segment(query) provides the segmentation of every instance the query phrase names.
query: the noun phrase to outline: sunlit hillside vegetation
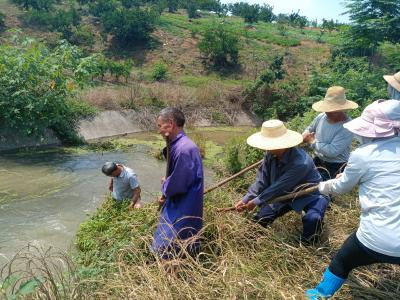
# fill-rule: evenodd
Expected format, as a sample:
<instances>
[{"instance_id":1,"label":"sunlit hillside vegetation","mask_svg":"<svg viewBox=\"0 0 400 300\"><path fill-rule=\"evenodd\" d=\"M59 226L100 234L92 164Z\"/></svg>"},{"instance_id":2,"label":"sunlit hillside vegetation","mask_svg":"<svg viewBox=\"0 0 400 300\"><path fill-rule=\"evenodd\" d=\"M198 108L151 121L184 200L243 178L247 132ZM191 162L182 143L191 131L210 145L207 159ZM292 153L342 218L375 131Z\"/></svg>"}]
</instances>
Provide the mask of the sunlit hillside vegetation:
<instances>
[{"instance_id":1,"label":"sunlit hillside vegetation","mask_svg":"<svg viewBox=\"0 0 400 300\"><path fill-rule=\"evenodd\" d=\"M244 111L260 120L279 118L287 122L289 128L301 132L312 119L311 104L324 96L328 86L339 85L346 89L347 98L357 102L361 108L351 112L351 116L358 116L363 108L374 100L388 97L382 74L393 74L400 69L400 4L395 0L349 0L350 24L341 24L327 20L309 20L296 12L274 15L271 7L242 4L223 6L214 0L172 1L108 0L78 1L0 0L0 26L1 30L0 61L0 124L28 135L40 136L45 128L52 128L66 143L80 143L73 130L77 120L103 110L133 109L141 113L139 122L147 129L152 128L155 114L168 105L181 107L190 121L206 118L216 125L235 125L237 112ZM356 192L336 198L328 210L322 241L310 246L299 243L301 217L292 212L266 229L251 223L248 215L233 213L218 214L216 208L231 206L244 192L255 175L251 172L227 187L208 194L206 198L202 251L197 257L171 261L179 271L174 275L168 274L161 262L150 253L148 249L158 216L156 206L151 204L141 210L129 212L106 198L102 206L80 227L76 242L77 250L70 256L56 254L52 252L20 253L1 273L0 295L11 299L26 298L35 299L301 299L305 290L316 284L329 261L348 235L358 227L359 213ZM345 286L337 295L337 299L398 299L400 292L400 269L396 266L379 265L355 270ZM203 136L195 140L205 151L206 162L221 179L260 159L262 154L246 146L242 137L223 147L223 154L209 157L207 153L216 153L216 147L210 152ZM113 141L93 146L105 151L131 147L129 142ZM31 263L22 275L12 268L27 262ZM53 259L67 266L68 272L48 263Z\"/></svg>"}]
</instances>

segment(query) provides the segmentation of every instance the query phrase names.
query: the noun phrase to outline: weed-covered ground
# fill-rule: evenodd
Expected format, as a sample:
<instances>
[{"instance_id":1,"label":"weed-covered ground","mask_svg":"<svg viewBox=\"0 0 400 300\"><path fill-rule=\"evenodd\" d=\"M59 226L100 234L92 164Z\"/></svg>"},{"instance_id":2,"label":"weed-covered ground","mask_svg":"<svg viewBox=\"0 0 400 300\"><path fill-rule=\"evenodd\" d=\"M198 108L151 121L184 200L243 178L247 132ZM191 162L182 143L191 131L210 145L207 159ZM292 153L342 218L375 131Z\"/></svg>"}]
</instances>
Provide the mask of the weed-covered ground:
<instances>
[{"instance_id":1,"label":"weed-covered ground","mask_svg":"<svg viewBox=\"0 0 400 300\"><path fill-rule=\"evenodd\" d=\"M356 193L341 197L337 197L327 213L322 241L312 246L304 246L299 241L301 226L301 216L295 213L290 213L279 219L269 228L265 229L249 221L249 216L236 213L217 213L216 208L231 206L239 196L233 183L230 187L224 188L207 195L205 203L205 226L202 235L202 252L197 257L171 261L178 268L175 275L168 274L161 262L150 253L149 248L158 218L157 205L149 205L140 210L134 211L127 210L126 206L118 207L108 198L94 215L80 227L77 238L79 274L85 287L84 294L90 298L113 299L292 299L301 299L304 291L317 283L331 258L347 236L357 228L359 212ZM336 297L338 299L396 299L399 294L400 268L393 266L377 265L356 270Z\"/></svg>"},{"instance_id":2,"label":"weed-covered ground","mask_svg":"<svg viewBox=\"0 0 400 300\"><path fill-rule=\"evenodd\" d=\"M143 209L134 211L127 210L126 206L116 206L108 196L103 204L89 220L82 224L77 235L76 245L78 250L75 256L84 297L106 299L293 299L302 299L304 291L319 282L323 272L348 235L355 231L358 225L360 213L356 190L347 195L336 196L326 214L324 229L320 241L308 247L300 243L301 225L301 215L291 212L275 221L271 227L264 228L250 221L251 213L240 214L235 212L219 213L216 208L230 207L240 198L254 179L255 171L251 171L243 177L206 195L205 200L204 230L201 234L202 250L198 256L174 260L167 264L176 267L176 273L172 275L166 272L166 267L149 250L159 214L156 203L146 205ZM397 299L400 289L400 267L391 265L376 265L355 270L335 298L340 299ZM224 158L219 160L218 173L226 177L229 169L234 169L238 161L250 163L259 159L262 154L257 151L249 153L249 148L244 146L242 137L224 147ZM305 119L293 120L289 126L298 130L306 119L312 117L312 113Z\"/></svg>"}]
</instances>

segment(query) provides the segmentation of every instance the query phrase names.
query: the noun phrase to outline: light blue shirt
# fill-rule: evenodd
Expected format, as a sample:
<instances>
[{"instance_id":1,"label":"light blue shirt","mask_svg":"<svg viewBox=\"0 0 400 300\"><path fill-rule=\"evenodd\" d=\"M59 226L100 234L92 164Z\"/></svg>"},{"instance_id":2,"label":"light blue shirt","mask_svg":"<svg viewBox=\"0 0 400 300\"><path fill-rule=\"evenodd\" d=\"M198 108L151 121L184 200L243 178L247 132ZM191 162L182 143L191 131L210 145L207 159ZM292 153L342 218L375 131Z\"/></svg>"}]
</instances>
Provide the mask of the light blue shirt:
<instances>
[{"instance_id":1,"label":"light blue shirt","mask_svg":"<svg viewBox=\"0 0 400 300\"><path fill-rule=\"evenodd\" d=\"M133 170L125 166L121 165L123 169L119 175L119 176L111 178L113 179L113 189L112 196L115 200L120 201L124 200L125 199L131 199L133 195L133 190L138 187L139 187L139 183L136 175L133 171Z\"/></svg>"},{"instance_id":2,"label":"light blue shirt","mask_svg":"<svg viewBox=\"0 0 400 300\"><path fill-rule=\"evenodd\" d=\"M311 146L318 157L324 161L334 163L344 163L348 160L350 153L353 134L342 126L344 124L352 119L349 118L345 121L332 124L328 122L327 114L321 112L304 131L314 132L316 141Z\"/></svg>"},{"instance_id":3,"label":"light blue shirt","mask_svg":"<svg viewBox=\"0 0 400 300\"><path fill-rule=\"evenodd\" d=\"M366 144L359 146L356 150L351 153L348 163L340 179L333 180L332 184L331 191L335 193L344 193L350 191L359 183L359 199L361 206L361 210L360 225L357 232L357 236L361 243L370 249L379 253L391 256L400 257L400 137L396 136L391 138L376 139Z\"/></svg>"}]
</instances>

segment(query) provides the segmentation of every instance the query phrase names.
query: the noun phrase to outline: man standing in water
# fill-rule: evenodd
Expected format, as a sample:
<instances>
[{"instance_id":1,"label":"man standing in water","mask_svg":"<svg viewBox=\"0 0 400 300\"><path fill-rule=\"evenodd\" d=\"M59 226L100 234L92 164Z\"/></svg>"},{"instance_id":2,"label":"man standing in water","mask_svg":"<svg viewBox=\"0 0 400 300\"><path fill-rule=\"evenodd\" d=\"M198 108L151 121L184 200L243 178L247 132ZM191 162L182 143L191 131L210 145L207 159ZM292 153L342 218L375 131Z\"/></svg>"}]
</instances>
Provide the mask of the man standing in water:
<instances>
[{"instance_id":1,"label":"man standing in water","mask_svg":"<svg viewBox=\"0 0 400 300\"><path fill-rule=\"evenodd\" d=\"M173 258L174 254L182 255L182 251L186 251L190 254L195 254L199 247L199 241L197 235L201 229L203 224L203 169L201 157L198 147L188 138L183 130L185 122L184 114L179 110L175 108L165 108L159 114L157 121L159 132L166 141L167 146L164 150L164 155L167 159L167 170L166 177L162 179L162 196L159 201L162 208L158 226L155 232L152 250L163 259Z\"/></svg>"},{"instance_id":2,"label":"man standing in water","mask_svg":"<svg viewBox=\"0 0 400 300\"><path fill-rule=\"evenodd\" d=\"M109 189L112 193L112 197L118 202L121 202L126 199L130 200L129 208L141 208L140 199L141 189L138 182L137 177L133 170L121 164L118 164L114 162L106 162L102 168L102 172L107 176L111 177L109 185Z\"/></svg>"}]
</instances>

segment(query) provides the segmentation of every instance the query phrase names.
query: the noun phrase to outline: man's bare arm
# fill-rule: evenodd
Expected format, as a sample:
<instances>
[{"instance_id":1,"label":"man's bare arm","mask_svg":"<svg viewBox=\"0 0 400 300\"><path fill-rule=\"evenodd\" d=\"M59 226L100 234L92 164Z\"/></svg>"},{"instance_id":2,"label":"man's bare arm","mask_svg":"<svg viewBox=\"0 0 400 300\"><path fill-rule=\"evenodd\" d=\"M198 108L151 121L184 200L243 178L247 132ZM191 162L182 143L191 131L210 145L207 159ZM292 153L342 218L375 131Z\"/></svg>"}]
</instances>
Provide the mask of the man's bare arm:
<instances>
[{"instance_id":1,"label":"man's bare arm","mask_svg":"<svg viewBox=\"0 0 400 300\"><path fill-rule=\"evenodd\" d=\"M141 193L141 188L138 186L137 188L133 189L133 193L130 205L130 208L138 208L140 207Z\"/></svg>"}]
</instances>

